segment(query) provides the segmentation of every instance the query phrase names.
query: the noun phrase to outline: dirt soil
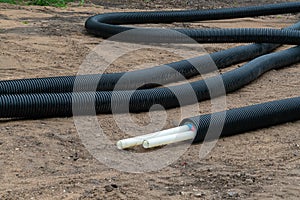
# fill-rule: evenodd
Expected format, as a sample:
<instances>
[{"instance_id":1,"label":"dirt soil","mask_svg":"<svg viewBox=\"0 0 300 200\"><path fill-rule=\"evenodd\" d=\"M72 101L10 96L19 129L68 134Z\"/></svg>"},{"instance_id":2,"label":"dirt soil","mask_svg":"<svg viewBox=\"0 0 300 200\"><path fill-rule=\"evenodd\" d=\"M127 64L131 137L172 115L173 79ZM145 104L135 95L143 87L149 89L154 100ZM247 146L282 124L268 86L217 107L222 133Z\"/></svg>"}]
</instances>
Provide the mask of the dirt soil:
<instances>
[{"instance_id":1,"label":"dirt soil","mask_svg":"<svg viewBox=\"0 0 300 200\"><path fill-rule=\"evenodd\" d=\"M141 173L126 173L110 168L94 158L82 143L75 127L73 118L55 118L36 120L0 120L0 175L1 179L0 190L0 199L198 199L300 199L300 122L293 122L219 140L214 149L203 159L199 159L199 150L202 144L193 145L175 162L157 172ZM75 75L86 56L102 39L87 34L83 25L87 18L97 13L127 11L137 8L162 9L180 8L227 7L237 5L251 5L261 1L206 1L155 1L129 1L120 6L120 3L110 4L101 1L100 5L87 5L80 7L73 5L64 9L48 7L34 7L0 4L0 80L67 75ZM300 63L283 69L270 71L249 85L227 96L227 108L230 109L283 98L299 96L300 78ZM263 27L282 28L298 21L299 15L285 15L195 23L175 24L180 26L201 27ZM165 63L178 59L170 53L147 50L146 53L131 54L128 58L118 60L108 71L113 72L135 70L146 61ZM119 130L111 115L99 115L98 118L107 135L115 141L126 136L124 132ZM171 109L168 113L166 128L170 128L179 122L180 109ZM202 46L208 53L234 46L233 44L207 44ZM147 125L149 118L147 113L133 115L137 123ZM201 113L210 113L210 101L199 103Z\"/></svg>"}]
</instances>

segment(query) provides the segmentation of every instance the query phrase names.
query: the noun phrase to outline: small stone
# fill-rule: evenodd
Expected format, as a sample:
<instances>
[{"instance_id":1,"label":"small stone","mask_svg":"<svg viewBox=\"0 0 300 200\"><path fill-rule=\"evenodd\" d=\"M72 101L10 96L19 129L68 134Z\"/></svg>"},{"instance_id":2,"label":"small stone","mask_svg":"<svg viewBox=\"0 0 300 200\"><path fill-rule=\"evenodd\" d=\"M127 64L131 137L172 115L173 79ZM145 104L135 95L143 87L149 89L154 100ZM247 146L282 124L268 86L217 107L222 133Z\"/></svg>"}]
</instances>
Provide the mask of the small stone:
<instances>
[{"instance_id":1,"label":"small stone","mask_svg":"<svg viewBox=\"0 0 300 200\"><path fill-rule=\"evenodd\" d=\"M253 183L253 180L251 179L246 179L245 181L248 183Z\"/></svg>"},{"instance_id":2,"label":"small stone","mask_svg":"<svg viewBox=\"0 0 300 200\"><path fill-rule=\"evenodd\" d=\"M229 197L238 197L239 196L237 192L231 191L230 191L227 193Z\"/></svg>"},{"instance_id":3,"label":"small stone","mask_svg":"<svg viewBox=\"0 0 300 200\"><path fill-rule=\"evenodd\" d=\"M185 196L189 193L182 191L180 191L179 194L183 196Z\"/></svg>"},{"instance_id":4,"label":"small stone","mask_svg":"<svg viewBox=\"0 0 300 200\"><path fill-rule=\"evenodd\" d=\"M293 153L293 155L296 157L300 155L296 152Z\"/></svg>"},{"instance_id":5,"label":"small stone","mask_svg":"<svg viewBox=\"0 0 300 200\"><path fill-rule=\"evenodd\" d=\"M92 179L91 181L90 179L90 183L95 185L99 185L100 183L100 181L96 179Z\"/></svg>"},{"instance_id":6,"label":"small stone","mask_svg":"<svg viewBox=\"0 0 300 200\"><path fill-rule=\"evenodd\" d=\"M110 185L107 185L104 187L106 192L112 192L114 188Z\"/></svg>"},{"instance_id":7,"label":"small stone","mask_svg":"<svg viewBox=\"0 0 300 200\"><path fill-rule=\"evenodd\" d=\"M198 193L194 193L194 197L199 198L205 196L205 193L201 192L196 192Z\"/></svg>"}]
</instances>

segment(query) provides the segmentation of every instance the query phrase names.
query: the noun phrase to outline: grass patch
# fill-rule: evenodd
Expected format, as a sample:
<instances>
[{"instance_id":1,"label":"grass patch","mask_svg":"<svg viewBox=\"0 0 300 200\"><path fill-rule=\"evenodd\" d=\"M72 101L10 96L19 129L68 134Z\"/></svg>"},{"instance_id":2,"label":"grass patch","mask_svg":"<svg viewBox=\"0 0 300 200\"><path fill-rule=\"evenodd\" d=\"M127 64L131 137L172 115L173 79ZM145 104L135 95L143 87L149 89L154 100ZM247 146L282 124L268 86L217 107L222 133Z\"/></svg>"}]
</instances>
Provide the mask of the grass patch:
<instances>
[{"instance_id":1,"label":"grass patch","mask_svg":"<svg viewBox=\"0 0 300 200\"><path fill-rule=\"evenodd\" d=\"M14 0L0 0L0 3L7 3L12 4L16 4L16 1Z\"/></svg>"},{"instance_id":2,"label":"grass patch","mask_svg":"<svg viewBox=\"0 0 300 200\"><path fill-rule=\"evenodd\" d=\"M66 7L68 3L73 2L79 2L79 5L83 5L84 4L84 0L0 0L0 3L20 4L23 5L30 5L47 6L62 7Z\"/></svg>"},{"instance_id":3,"label":"grass patch","mask_svg":"<svg viewBox=\"0 0 300 200\"><path fill-rule=\"evenodd\" d=\"M75 1L73 0L30 0L26 3L29 5L47 6L63 7L66 7L67 3Z\"/></svg>"}]
</instances>

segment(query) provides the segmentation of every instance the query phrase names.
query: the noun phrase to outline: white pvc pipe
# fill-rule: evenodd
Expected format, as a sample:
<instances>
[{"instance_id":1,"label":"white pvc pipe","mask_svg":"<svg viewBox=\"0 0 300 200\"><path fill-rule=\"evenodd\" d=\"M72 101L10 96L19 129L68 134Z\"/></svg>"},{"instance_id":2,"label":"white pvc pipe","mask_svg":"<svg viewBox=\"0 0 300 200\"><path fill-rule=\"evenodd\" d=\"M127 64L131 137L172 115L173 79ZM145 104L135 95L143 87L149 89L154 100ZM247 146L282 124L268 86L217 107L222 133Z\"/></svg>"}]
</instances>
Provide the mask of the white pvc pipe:
<instances>
[{"instance_id":1,"label":"white pvc pipe","mask_svg":"<svg viewBox=\"0 0 300 200\"><path fill-rule=\"evenodd\" d=\"M174 134L165 136L152 138L148 139L143 142L143 147L147 149L165 145L170 144L171 144L188 140L193 139L194 139L196 135L196 131L186 131L188 132L178 133Z\"/></svg>"},{"instance_id":2,"label":"white pvc pipe","mask_svg":"<svg viewBox=\"0 0 300 200\"><path fill-rule=\"evenodd\" d=\"M191 130L192 126L193 125L183 125L185 126L181 126L170 129L165 130L149 134L126 139L121 140L117 142L117 145L118 149L125 149L136 146L141 145L142 145L144 141L153 138L160 137L168 135L177 134L175 133L185 132Z\"/></svg>"}]
</instances>

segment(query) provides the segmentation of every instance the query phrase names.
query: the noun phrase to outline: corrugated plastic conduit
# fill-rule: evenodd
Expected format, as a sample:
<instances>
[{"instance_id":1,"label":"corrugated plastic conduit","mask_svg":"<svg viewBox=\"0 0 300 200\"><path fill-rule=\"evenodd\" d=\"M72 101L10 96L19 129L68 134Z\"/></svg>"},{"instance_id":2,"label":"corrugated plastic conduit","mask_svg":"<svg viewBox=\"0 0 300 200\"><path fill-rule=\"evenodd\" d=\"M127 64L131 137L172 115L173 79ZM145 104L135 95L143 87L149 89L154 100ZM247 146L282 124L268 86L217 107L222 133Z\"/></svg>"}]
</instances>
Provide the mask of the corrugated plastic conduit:
<instances>
[{"instance_id":1,"label":"corrugated plastic conduit","mask_svg":"<svg viewBox=\"0 0 300 200\"><path fill-rule=\"evenodd\" d=\"M194 67L187 59L177 62L167 64L176 72L170 72L166 66L158 66L147 69L129 72L130 81L117 91L112 91L124 73L71 76L0 81L0 118L27 118L60 117L72 116L72 109L74 105L78 107L79 113L83 115L95 113L112 113L112 107L111 98L114 94L114 111L124 112L125 102L129 101L129 112L147 112L154 104L159 104L168 109L180 106L175 93L187 96L191 95L186 88L192 87L199 101L210 99L208 88L204 80L166 88L156 88L156 84L146 84L158 82L165 84L181 80L178 72L186 78L190 78L199 75L198 67L200 67L202 72L211 72L202 65ZM237 47L210 54L211 58L219 69L248 60L254 59L240 68L224 73L218 77L223 80L226 92L232 92L255 80L264 73L272 69L276 69L291 65L300 61L300 47L298 46L279 52L269 53L282 44L300 45L300 37L300 23L298 23L290 27L280 30L274 29L173 29L191 38L200 43L255 42L255 44ZM150 29L129 27L122 24L137 24L160 23L185 22L238 18L289 13L295 13L300 11L300 2L287 3L237 8L230 8L211 10L141 12L101 14L91 17L87 20L85 25L88 32L103 38L107 38L128 30L152 30ZM223 130L221 136L231 135L255 129L300 119L300 97L296 97L227 111ZM182 121L181 126L176 129L182 131L164 131L159 137L147 136L141 139L142 136L132 143L125 141L120 141L117 146L121 149L143 143L144 148L149 148L182 140L193 139L195 143L203 140L210 124L218 125L219 121L211 121L211 114L188 118ZM158 42L165 41L188 42L179 38L174 38L162 33L159 28L155 31L138 31L134 38L127 37L126 42L143 42L143 38L149 37ZM73 92L75 80L77 84L85 83L80 91ZM193 63L201 63L202 57L192 58ZM90 102L95 104L95 110L91 111L87 106ZM93 85L97 80L97 92L93 91ZM139 85L145 85L135 91L130 91ZM212 82L217 77L211 77ZM195 103L187 101L185 104ZM165 76L165 72L171 73Z\"/></svg>"}]
</instances>

